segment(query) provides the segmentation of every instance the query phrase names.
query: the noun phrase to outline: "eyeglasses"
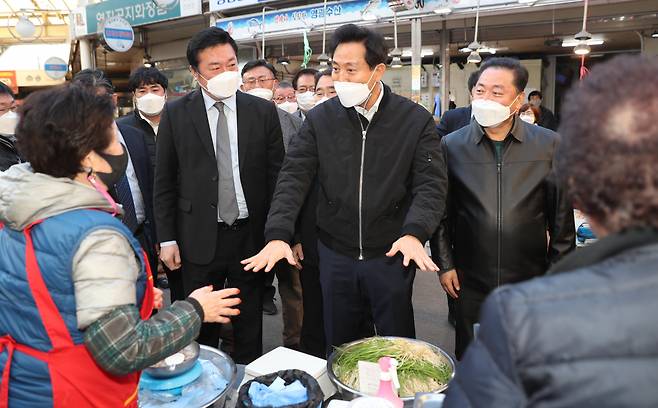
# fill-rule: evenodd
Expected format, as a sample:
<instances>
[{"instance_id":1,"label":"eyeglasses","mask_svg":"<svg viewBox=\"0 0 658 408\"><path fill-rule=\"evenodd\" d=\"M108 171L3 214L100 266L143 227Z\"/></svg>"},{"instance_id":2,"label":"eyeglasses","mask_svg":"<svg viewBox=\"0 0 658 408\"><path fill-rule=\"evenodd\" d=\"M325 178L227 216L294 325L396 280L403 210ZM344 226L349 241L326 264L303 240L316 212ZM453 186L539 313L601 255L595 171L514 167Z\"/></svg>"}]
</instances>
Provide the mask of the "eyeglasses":
<instances>
[{"instance_id":1,"label":"eyeglasses","mask_svg":"<svg viewBox=\"0 0 658 408\"><path fill-rule=\"evenodd\" d=\"M252 86L258 84L258 85L262 85L270 83L276 79L274 78L264 78L260 77L262 78L249 78L244 80L243 83Z\"/></svg>"},{"instance_id":2,"label":"eyeglasses","mask_svg":"<svg viewBox=\"0 0 658 408\"><path fill-rule=\"evenodd\" d=\"M296 101L296 97L295 95L291 95L286 97L282 96L281 96L274 98L274 101L277 103L282 103L285 101L291 102L295 102Z\"/></svg>"},{"instance_id":3,"label":"eyeglasses","mask_svg":"<svg viewBox=\"0 0 658 408\"><path fill-rule=\"evenodd\" d=\"M299 86L297 90L298 93L313 92L315 92L315 87L313 86L309 87L303 86Z\"/></svg>"}]
</instances>

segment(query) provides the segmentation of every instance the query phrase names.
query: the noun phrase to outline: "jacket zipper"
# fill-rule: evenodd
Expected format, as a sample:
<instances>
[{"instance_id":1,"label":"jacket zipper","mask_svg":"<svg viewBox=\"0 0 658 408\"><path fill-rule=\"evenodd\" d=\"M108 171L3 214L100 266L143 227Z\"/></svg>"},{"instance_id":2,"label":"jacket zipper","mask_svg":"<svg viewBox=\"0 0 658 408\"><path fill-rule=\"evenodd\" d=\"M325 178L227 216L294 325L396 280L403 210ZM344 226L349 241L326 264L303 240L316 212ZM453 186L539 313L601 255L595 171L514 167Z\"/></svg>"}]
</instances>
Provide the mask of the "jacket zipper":
<instances>
[{"instance_id":1,"label":"jacket zipper","mask_svg":"<svg viewBox=\"0 0 658 408\"><path fill-rule=\"evenodd\" d=\"M498 232L497 247L497 286L500 286L501 272L501 266L502 246L501 242L502 240L502 156L497 164L498 191L498 207L497 228Z\"/></svg>"},{"instance_id":2,"label":"jacket zipper","mask_svg":"<svg viewBox=\"0 0 658 408\"><path fill-rule=\"evenodd\" d=\"M359 190L359 256L359 260L364 260L363 251L363 218L362 214L363 192L363 179L364 167L365 151L366 143L367 127L364 131L362 127L362 143L361 158L360 167Z\"/></svg>"}]
</instances>

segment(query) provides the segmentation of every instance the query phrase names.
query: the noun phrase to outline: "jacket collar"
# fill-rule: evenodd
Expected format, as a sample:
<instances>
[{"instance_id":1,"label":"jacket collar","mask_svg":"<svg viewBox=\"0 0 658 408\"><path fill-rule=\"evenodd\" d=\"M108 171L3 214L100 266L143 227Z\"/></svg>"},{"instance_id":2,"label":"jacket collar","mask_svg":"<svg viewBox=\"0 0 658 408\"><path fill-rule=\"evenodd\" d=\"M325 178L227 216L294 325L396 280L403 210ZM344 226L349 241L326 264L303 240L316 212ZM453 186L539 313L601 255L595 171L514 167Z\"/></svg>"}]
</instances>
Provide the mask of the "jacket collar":
<instances>
[{"instance_id":1,"label":"jacket collar","mask_svg":"<svg viewBox=\"0 0 658 408\"><path fill-rule=\"evenodd\" d=\"M373 120L380 116L381 112L385 110L391 97L392 90L387 85L380 81L382 88L382 92L378 100L378 105L377 110L372 118ZM340 106L348 112L348 116L352 119L357 126L359 119L355 107L345 108L339 103ZM368 122L372 122L372 120Z\"/></svg>"},{"instance_id":2,"label":"jacket collar","mask_svg":"<svg viewBox=\"0 0 658 408\"><path fill-rule=\"evenodd\" d=\"M470 125L469 138L472 143L476 144L480 144L486 135L483 127L477 123L476 119L472 119ZM515 116L513 125L508 135L510 135L519 142L524 142L525 138L525 132L526 130L523 121L519 120L518 121Z\"/></svg>"},{"instance_id":3,"label":"jacket collar","mask_svg":"<svg viewBox=\"0 0 658 408\"><path fill-rule=\"evenodd\" d=\"M589 246L576 250L562 259L551 267L547 274L556 274L571 271L593 265L631 249L653 244L658 244L658 230L650 228L635 228L618 233L603 238Z\"/></svg>"}]
</instances>

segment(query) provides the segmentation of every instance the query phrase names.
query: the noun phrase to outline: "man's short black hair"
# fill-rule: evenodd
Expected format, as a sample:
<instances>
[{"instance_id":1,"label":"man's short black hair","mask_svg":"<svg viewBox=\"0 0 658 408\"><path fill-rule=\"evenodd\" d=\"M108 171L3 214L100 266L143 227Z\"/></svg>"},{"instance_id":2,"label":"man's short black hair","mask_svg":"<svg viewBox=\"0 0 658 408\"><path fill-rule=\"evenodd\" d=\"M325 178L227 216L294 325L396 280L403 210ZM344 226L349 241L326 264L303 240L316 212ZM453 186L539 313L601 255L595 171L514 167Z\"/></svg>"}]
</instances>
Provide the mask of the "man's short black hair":
<instances>
[{"instance_id":1,"label":"man's short black hair","mask_svg":"<svg viewBox=\"0 0 658 408\"><path fill-rule=\"evenodd\" d=\"M111 80L107 76L104 71L97 69L83 69L74 75L71 83L79 85L89 89L93 89L104 88L108 94L114 94L114 87Z\"/></svg>"},{"instance_id":2,"label":"man's short black hair","mask_svg":"<svg viewBox=\"0 0 658 408\"><path fill-rule=\"evenodd\" d=\"M13 100L15 97L15 96L11 88L7 85L4 82L0 81L0 95L8 95L12 97Z\"/></svg>"},{"instance_id":3,"label":"man's short black hair","mask_svg":"<svg viewBox=\"0 0 658 408\"><path fill-rule=\"evenodd\" d=\"M494 57L486 60L480 68L480 76L486 69L493 68L500 68L512 71L514 75L514 84L518 92L522 92L527 85L529 76L527 69L520 64L519 60L507 57Z\"/></svg>"},{"instance_id":4,"label":"man's short black hair","mask_svg":"<svg viewBox=\"0 0 658 408\"><path fill-rule=\"evenodd\" d=\"M324 76L331 76L333 71L333 69L331 68L327 68L327 69L317 72L315 76L315 82L316 86L321 78Z\"/></svg>"},{"instance_id":5,"label":"man's short black hair","mask_svg":"<svg viewBox=\"0 0 658 408\"><path fill-rule=\"evenodd\" d=\"M147 67L141 66L132 71L129 77L128 84L129 90L133 92L142 86L160 84L166 91L168 86L168 79L161 71L154 67Z\"/></svg>"},{"instance_id":6,"label":"man's short black hair","mask_svg":"<svg viewBox=\"0 0 658 408\"><path fill-rule=\"evenodd\" d=\"M332 57L339 44L355 42L362 43L366 49L366 54L365 59L371 69L380 64L385 64L388 57L388 50L383 36L377 32L369 29L352 24L346 24L336 29L333 35L330 50Z\"/></svg>"},{"instance_id":7,"label":"man's short black hair","mask_svg":"<svg viewBox=\"0 0 658 408\"><path fill-rule=\"evenodd\" d=\"M246 63L243 68L241 72L241 76L244 76L248 72L253 69L259 67L264 67L272 72L274 78L278 77L277 76L277 72L275 68L272 64L267 61L263 59L259 59L257 60L253 60Z\"/></svg>"},{"instance_id":8,"label":"man's short black hair","mask_svg":"<svg viewBox=\"0 0 658 408\"><path fill-rule=\"evenodd\" d=\"M294 75L294 76L292 80L292 85L295 90L297 90L298 81L300 77L306 75L310 75L314 77L315 79L315 76L318 72L318 70L311 68L305 68L300 70Z\"/></svg>"},{"instance_id":9,"label":"man's short black hair","mask_svg":"<svg viewBox=\"0 0 658 408\"><path fill-rule=\"evenodd\" d=\"M193 67L196 71L198 68L198 54L205 49L218 45L225 44L230 44L234 50L237 59L238 47L235 41L227 32L220 28L216 27L210 27L202 30L195 34L188 43L187 50L187 58L189 65Z\"/></svg>"},{"instance_id":10,"label":"man's short black hair","mask_svg":"<svg viewBox=\"0 0 658 408\"><path fill-rule=\"evenodd\" d=\"M658 71L658 58L646 56L621 55L593 67L590 74L568 92L562 105L559 133L562 137L556 155L556 172L565 183L575 206L593 219L610 233L614 233L633 228L658 228L658 125L655 116L658 111L658 81L652 80Z\"/></svg>"},{"instance_id":11,"label":"man's short black hair","mask_svg":"<svg viewBox=\"0 0 658 408\"><path fill-rule=\"evenodd\" d=\"M293 85L290 82L284 81L279 82L277 89L278 88L285 89L292 88L294 89Z\"/></svg>"},{"instance_id":12,"label":"man's short black hair","mask_svg":"<svg viewBox=\"0 0 658 408\"><path fill-rule=\"evenodd\" d=\"M537 90L533 90L535 91L530 92L528 96L528 99L532 98L533 96L537 96L540 98L538 99L543 99L543 96L541 92Z\"/></svg>"},{"instance_id":13,"label":"man's short black hair","mask_svg":"<svg viewBox=\"0 0 658 408\"><path fill-rule=\"evenodd\" d=\"M471 94L473 89L477 83L479 79L481 71L479 70L475 70L477 71L472 72L469 76L467 83L469 94Z\"/></svg>"}]
</instances>

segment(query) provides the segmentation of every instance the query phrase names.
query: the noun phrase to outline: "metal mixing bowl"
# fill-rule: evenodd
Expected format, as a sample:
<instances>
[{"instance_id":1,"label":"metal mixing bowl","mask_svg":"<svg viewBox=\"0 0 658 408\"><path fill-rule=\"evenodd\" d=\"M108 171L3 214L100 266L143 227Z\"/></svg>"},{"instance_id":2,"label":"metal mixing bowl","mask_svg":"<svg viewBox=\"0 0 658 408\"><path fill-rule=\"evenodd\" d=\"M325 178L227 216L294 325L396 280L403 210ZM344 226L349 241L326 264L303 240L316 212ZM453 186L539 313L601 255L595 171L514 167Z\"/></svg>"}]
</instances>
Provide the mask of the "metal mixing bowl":
<instances>
[{"instance_id":1,"label":"metal mixing bowl","mask_svg":"<svg viewBox=\"0 0 658 408\"><path fill-rule=\"evenodd\" d=\"M358 390L353 389L344 384L339 380L334 372L333 367L334 362L338 355L340 350L334 350L329 357L327 361L327 372L330 379L337 389L342 398L346 400L350 400L367 395ZM454 378L455 370L455 363L451 356L446 352L440 348L424 341L415 339L387 336L379 338L392 340L400 339L417 343L427 346L440 356L443 361L450 366L452 373L450 379ZM344 344L339 348L343 349L347 349L352 346L371 339L367 338ZM402 397L404 407L413 407L414 396L409 397ZM440 393L444 391L448 388L448 383L442 387L431 392L436 393Z\"/></svg>"},{"instance_id":2,"label":"metal mixing bowl","mask_svg":"<svg viewBox=\"0 0 658 408\"><path fill-rule=\"evenodd\" d=\"M145 369L144 372L155 378L159 378L161 379L173 377L184 373L192 369L199 357L200 347L196 341L194 341L178 352L189 351L193 352L193 357L184 361L185 362L175 365L171 365L159 367L152 366Z\"/></svg>"}]
</instances>

